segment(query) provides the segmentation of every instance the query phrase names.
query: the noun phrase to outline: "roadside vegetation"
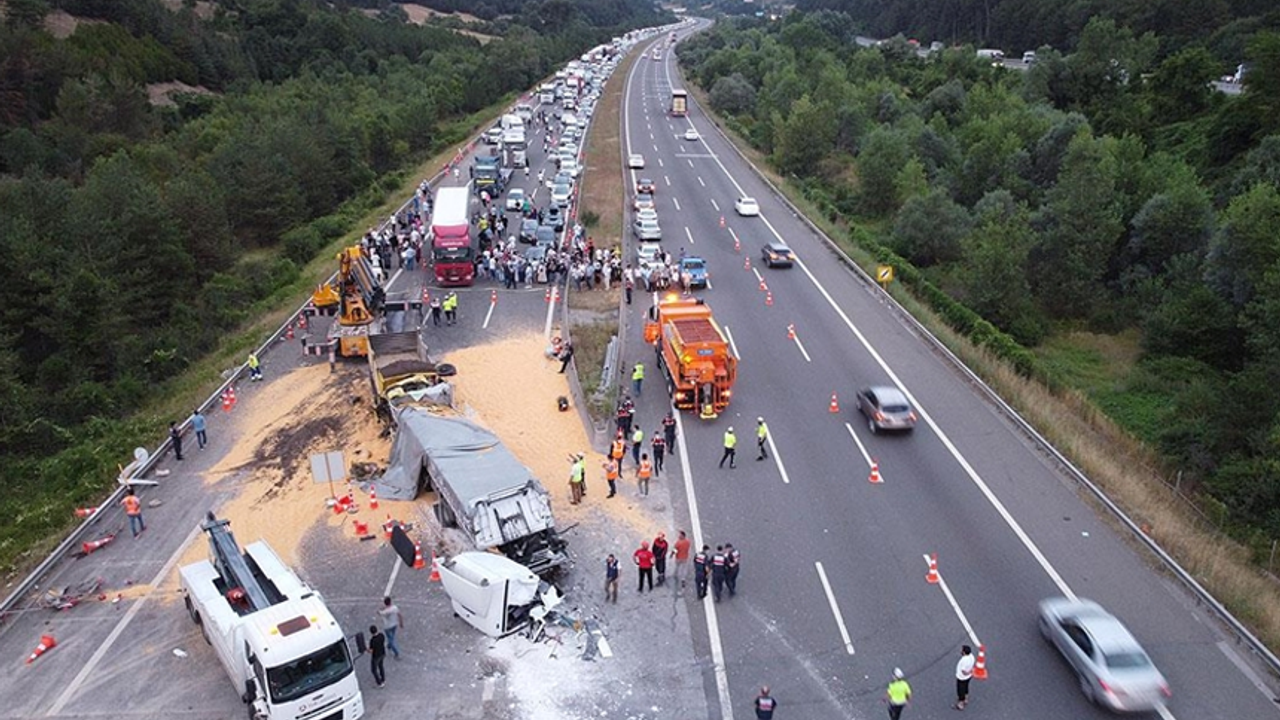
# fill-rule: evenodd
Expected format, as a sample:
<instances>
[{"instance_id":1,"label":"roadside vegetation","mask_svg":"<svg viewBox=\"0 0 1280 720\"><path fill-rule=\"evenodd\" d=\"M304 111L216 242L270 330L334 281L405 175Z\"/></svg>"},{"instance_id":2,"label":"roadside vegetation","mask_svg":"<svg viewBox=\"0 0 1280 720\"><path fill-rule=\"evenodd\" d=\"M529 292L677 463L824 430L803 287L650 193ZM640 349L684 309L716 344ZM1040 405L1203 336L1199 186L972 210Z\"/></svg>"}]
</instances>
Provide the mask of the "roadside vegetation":
<instances>
[{"instance_id":1,"label":"roadside vegetation","mask_svg":"<svg viewBox=\"0 0 1280 720\"><path fill-rule=\"evenodd\" d=\"M380 2L323 3L276 0L197 9L158 0L60 0L57 37L42 22L54 4L43 0L9 0L0 32L0 86L6 99L0 115L0 255L11 273L0 291L0 481L7 490L0 502L0 571L10 576L40 557L74 521L71 509L99 501L134 446L153 446L169 420L181 419L331 270L331 252L386 216L481 123L564 61L632 27L660 22L647 8L575 0L522 3L522 12L481 28L504 37L484 44L446 28L414 26ZM180 84L198 89L152 105L147 87Z\"/></svg>"},{"instance_id":2,"label":"roadside vegetation","mask_svg":"<svg viewBox=\"0 0 1280 720\"><path fill-rule=\"evenodd\" d=\"M1280 473L1274 461L1280 429L1280 281L1280 177L1273 159L1280 151L1279 37L1263 21L1209 26L1174 38L1135 32L1116 18L1094 17L1058 49L1039 47L1037 62L1024 72L991 66L967 46L922 56L902 37L865 49L853 40L864 17L826 9L793 13L778 21L751 18L727 20L681 46L680 61L722 123L861 265L894 264L900 281L893 292L1118 501L1143 527L1273 646L1280 646L1280 590L1268 574L1280 528ZM1216 93L1208 83L1246 59L1252 64L1239 97ZM1208 36L1245 27L1232 55ZM858 11L859 3L812 3Z\"/></svg>"}]
</instances>

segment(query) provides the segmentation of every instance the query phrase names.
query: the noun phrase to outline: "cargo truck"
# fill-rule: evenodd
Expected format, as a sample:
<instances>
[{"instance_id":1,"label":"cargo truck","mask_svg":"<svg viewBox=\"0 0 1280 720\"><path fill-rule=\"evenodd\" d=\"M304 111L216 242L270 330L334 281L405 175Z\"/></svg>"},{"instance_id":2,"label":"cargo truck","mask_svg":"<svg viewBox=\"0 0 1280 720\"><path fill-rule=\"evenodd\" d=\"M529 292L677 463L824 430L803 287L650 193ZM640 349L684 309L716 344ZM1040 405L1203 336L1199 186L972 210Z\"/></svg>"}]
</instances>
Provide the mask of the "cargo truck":
<instances>
[{"instance_id":1,"label":"cargo truck","mask_svg":"<svg viewBox=\"0 0 1280 720\"><path fill-rule=\"evenodd\" d=\"M683 117L687 116L687 91L680 89L672 89L671 115L677 117Z\"/></svg>"},{"instance_id":2,"label":"cargo truck","mask_svg":"<svg viewBox=\"0 0 1280 720\"><path fill-rule=\"evenodd\" d=\"M211 511L201 527L209 535L210 559L182 567L178 573L188 615L197 624L246 705L251 720L356 720L364 715L363 701L346 637L318 592L306 585L264 541L253 542L242 553L225 520L218 520Z\"/></svg>"},{"instance_id":3,"label":"cargo truck","mask_svg":"<svg viewBox=\"0 0 1280 720\"><path fill-rule=\"evenodd\" d=\"M470 235L470 222L469 213L470 195L466 187L443 187L438 190L434 205L430 233L435 277L438 284L448 286L463 286L473 284L475 271L474 260L475 256Z\"/></svg>"},{"instance_id":4,"label":"cargo truck","mask_svg":"<svg viewBox=\"0 0 1280 720\"><path fill-rule=\"evenodd\" d=\"M702 299L684 298L672 295L660 300L650 309L645 328L645 341L654 344L659 368L665 377L676 409L695 410L701 419L713 419L726 409L730 401L736 376L737 359L718 324L714 320L711 310Z\"/></svg>"},{"instance_id":5,"label":"cargo truck","mask_svg":"<svg viewBox=\"0 0 1280 720\"><path fill-rule=\"evenodd\" d=\"M416 330L370 336L368 357L373 391L379 417L387 422L393 421L396 409L410 405L452 405L451 389L442 380L455 374L455 368L447 363L436 363L430 359L427 348L420 331Z\"/></svg>"}]
</instances>

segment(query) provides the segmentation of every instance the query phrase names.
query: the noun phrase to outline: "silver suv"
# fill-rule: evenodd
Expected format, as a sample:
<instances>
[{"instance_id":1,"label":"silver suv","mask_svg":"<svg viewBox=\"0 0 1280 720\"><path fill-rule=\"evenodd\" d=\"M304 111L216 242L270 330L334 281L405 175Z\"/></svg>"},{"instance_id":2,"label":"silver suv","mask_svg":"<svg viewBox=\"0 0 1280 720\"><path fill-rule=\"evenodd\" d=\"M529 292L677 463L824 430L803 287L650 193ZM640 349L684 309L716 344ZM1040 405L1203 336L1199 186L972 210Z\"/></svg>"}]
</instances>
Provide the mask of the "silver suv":
<instances>
[{"instance_id":1,"label":"silver suv","mask_svg":"<svg viewBox=\"0 0 1280 720\"><path fill-rule=\"evenodd\" d=\"M867 418L870 431L876 433L881 430L894 430L911 431L915 425L917 417L905 395L895 387L887 386L876 386L865 389L858 394L858 404L860 412Z\"/></svg>"}]
</instances>

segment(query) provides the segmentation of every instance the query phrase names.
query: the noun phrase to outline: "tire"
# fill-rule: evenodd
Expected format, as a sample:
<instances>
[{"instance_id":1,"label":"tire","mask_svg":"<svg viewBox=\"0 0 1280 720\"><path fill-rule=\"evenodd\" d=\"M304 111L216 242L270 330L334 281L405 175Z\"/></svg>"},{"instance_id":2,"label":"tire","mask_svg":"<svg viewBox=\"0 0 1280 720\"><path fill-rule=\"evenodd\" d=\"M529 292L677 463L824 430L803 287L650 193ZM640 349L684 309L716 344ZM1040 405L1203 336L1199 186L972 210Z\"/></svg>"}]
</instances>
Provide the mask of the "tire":
<instances>
[{"instance_id":1,"label":"tire","mask_svg":"<svg viewBox=\"0 0 1280 720\"><path fill-rule=\"evenodd\" d=\"M868 418L868 426L870 431L873 435L878 433L879 429L874 420L875 419Z\"/></svg>"},{"instance_id":2,"label":"tire","mask_svg":"<svg viewBox=\"0 0 1280 720\"><path fill-rule=\"evenodd\" d=\"M1087 700L1092 704L1097 704L1097 700L1094 691L1092 683L1083 675L1078 675L1078 679L1081 691Z\"/></svg>"},{"instance_id":3,"label":"tire","mask_svg":"<svg viewBox=\"0 0 1280 720\"><path fill-rule=\"evenodd\" d=\"M202 626L202 620L199 614L195 609L191 601L189 596L184 599L184 603L189 616L193 623L199 626Z\"/></svg>"},{"instance_id":4,"label":"tire","mask_svg":"<svg viewBox=\"0 0 1280 720\"><path fill-rule=\"evenodd\" d=\"M208 645L212 645L212 644L205 627L202 623L198 623L201 630L201 634L204 640Z\"/></svg>"},{"instance_id":5,"label":"tire","mask_svg":"<svg viewBox=\"0 0 1280 720\"><path fill-rule=\"evenodd\" d=\"M457 375L457 368L453 365L449 363L441 363L436 366L437 373L441 377L451 377Z\"/></svg>"}]
</instances>

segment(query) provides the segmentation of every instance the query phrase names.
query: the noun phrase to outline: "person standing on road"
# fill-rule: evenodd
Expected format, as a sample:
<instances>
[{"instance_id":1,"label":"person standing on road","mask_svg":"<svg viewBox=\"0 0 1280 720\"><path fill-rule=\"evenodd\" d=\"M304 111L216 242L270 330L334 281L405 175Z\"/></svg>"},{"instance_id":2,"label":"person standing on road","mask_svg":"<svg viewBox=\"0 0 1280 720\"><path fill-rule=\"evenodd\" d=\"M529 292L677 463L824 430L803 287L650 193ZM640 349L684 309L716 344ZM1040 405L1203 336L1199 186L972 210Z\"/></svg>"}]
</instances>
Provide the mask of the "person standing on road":
<instances>
[{"instance_id":1,"label":"person standing on road","mask_svg":"<svg viewBox=\"0 0 1280 720\"><path fill-rule=\"evenodd\" d=\"M893 671L893 679L889 684L886 691L886 695L890 720L899 720L903 710L909 702L911 697L911 689L904 677L903 671L896 667Z\"/></svg>"},{"instance_id":2,"label":"person standing on road","mask_svg":"<svg viewBox=\"0 0 1280 720\"><path fill-rule=\"evenodd\" d=\"M726 565L726 573L725 578L729 596L732 597L736 595L736 584L740 567L740 554L731 543L725 543Z\"/></svg>"},{"instance_id":3,"label":"person standing on road","mask_svg":"<svg viewBox=\"0 0 1280 720\"><path fill-rule=\"evenodd\" d=\"M175 458L178 462L183 460L182 445L182 437L181 432L174 420L169 423L169 434Z\"/></svg>"},{"instance_id":4,"label":"person standing on road","mask_svg":"<svg viewBox=\"0 0 1280 720\"><path fill-rule=\"evenodd\" d=\"M956 685L957 701L954 706L956 710L964 710L967 704L970 681L973 676L975 665L975 659L973 655L971 646L964 644L961 649L961 656L956 665Z\"/></svg>"},{"instance_id":5,"label":"person standing on road","mask_svg":"<svg viewBox=\"0 0 1280 720\"><path fill-rule=\"evenodd\" d=\"M617 461L610 457L603 465L607 482L609 487L609 492L606 498L611 498L615 496L617 492L617 488L616 484L619 476L619 465Z\"/></svg>"},{"instance_id":6,"label":"person standing on road","mask_svg":"<svg viewBox=\"0 0 1280 720\"><path fill-rule=\"evenodd\" d=\"M633 459L638 466L643 445L644 433L637 423L631 437L632 447L632 453Z\"/></svg>"},{"instance_id":7,"label":"person standing on road","mask_svg":"<svg viewBox=\"0 0 1280 720\"><path fill-rule=\"evenodd\" d=\"M206 419L198 407L193 413L189 420L197 440L199 449L203 450L207 444L207 426Z\"/></svg>"},{"instance_id":8,"label":"person standing on road","mask_svg":"<svg viewBox=\"0 0 1280 720\"><path fill-rule=\"evenodd\" d=\"M624 286L626 301L626 305L631 305L634 288L634 279L629 264L627 268L624 272Z\"/></svg>"},{"instance_id":9,"label":"person standing on road","mask_svg":"<svg viewBox=\"0 0 1280 720\"><path fill-rule=\"evenodd\" d=\"M377 612L381 618L386 639L386 648L391 651L396 659L400 660L400 650L396 641L397 630L404 626L402 612L393 602L391 597L387 596L384 600L384 607Z\"/></svg>"},{"instance_id":10,"label":"person standing on road","mask_svg":"<svg viewBox=\"0 0 1280 720\"><path fill-rule=\"evenodd\" d=\"M635 553L633 559L638 569L639 592L643 592L646 581L648 582L649 590L653 591L653 572L654 554L650 551L648 542L642 542L641 546Z\"/></svg>"},{"instance_id":11,"label":"person standing on road","mask_svg":"<svg viewBox=\"0 0 1280 720\"><path fill-rule=\"evenodd\" d=\"M767 457L766 445L768 438L768 429L763 417L758 417L756 430L757 438L758 455L756 461L764 461Z\"/></svg>"},{"instance_id":12,"label":"person standing on road","mask_svg":"<svg viewBox=\"0 0 1280 720\"><path fill-rule=\"evenodd\" d=\"M574 353L574 349L572 343L566 343L560 354L561 366L558 374L565 374L566 369L573 357Z\"/></svg>"},{"instance_id":13,"label":"person standing on road","mask_svg":"<svg viewBox=\"0 0 1280 720\"><path fill-rule=\"evenodd\" d=\"M712 589L715 602L720 602L723 588L726 579L727 561L723 546L718 545L715 552L711 557L711 573Z\"/></svg>"},{"instance_id":14,"label":"person standing on road","mask_svg":"<svg viewBox=\"0 0 1280 720\"><path fill-rule=\"evenodd\" d=\"M704 544L699 552L694 555L693 561L695 585L698 599L704 599L707 593L708 578L710 570L709 563L710 563L709 546Z\"/></svg>"},{"instance_id":15,"label":"person standing on road","mask_svg":"<svg viewBox=\"0 0 1280 720\"><path fill-rule=\"evenodd\" d=\"M584 454L581 453L571 456L571 469L569 481L571 492L571 505L577 505L582 501L584 493L585 467L585 458Z\"/></svg>"},{"instance_id":16,"label":"person standing on road","mask_svg":"<svg viewBox=\"0 0 1280 720\"><path fill-rule=\"evenodd\" d=\"M634 366L632 375L633 393L639 398L642 394L642 386L645 370L643 362L638 362Z\"/></svg>"},{"instance_id":17,"label":"person standing on road","mask_svg":"<svg viewBox=\"0 0 1280 720\"><path fill-rule=\"evenodd\" d=\"M250 352L247 360L247 364L250 374L251 381L259 381L263 379L262 372L260 366L260 361L255 352Z\"/></svg>"},{"instance_id":18,"label":"person standing on road","mask_svg":"<svg viewBox=\"0 0 1280 720\"><path fill-rule=\"evenodd\" d=\"M445 299L443 305L446 321L448 325L454 325L456 321L458 302L458 298L455 292L451 291Z\"/></svg>"},{"instance_id":19,"label":"person standing on road","mask_svg":"<svg viewBox=\"0 0 1280 720\"><path fill-rule=\"evenodd\" d=\"M674 452L675 446L677 422L672 412L669 411L662 422L664 438L667 449Z\"/></svg>"},{"instance_id":20,"label":"person standing on road","mask_svg":"<svg viewBox=\"0 0 1280 720\"><path fill-rule=\"evenodd\" d=\"M441 314L442 310L441 301L438 296L432 296L430 299L430 305L431 317L433 325L437 327L440 325Z\"/></svg>"},{"instance_id":21,"label":"person standing on road","mask_svg":"<svg viewBox=\"0 0 1280 720\"><path fill-rule=\"evenodd\" d=\"M651 443L651 447L653 454L654 467L655 475L660 475L663 468L666 444L665 438L660 434L658 430L655 430Z\"/></svg>"},{"instance_id":22,"label":"person standing on road","mask_svg":"<svg viewBox=\"0 0 1280 720\"><path fill-rule=\"evenodd\" d=\"M729 461L731 469L735 468L736 448L736 436L732 427L730 426L723 435L723 453L719 463L719 468L723 468L725 461Z\"/></svg>"},{"instance_id":23,"label":"person standing on road","mask_svg":"<svg viewBox=\"0 0 1280 720\"><path fill-rule=\"evenodd\" d=\"M655 562L654 565L657 576L657 585L662 587L665 583L667 557L669 553L670 549L669 543L665 537L665 533L659 532L653 542L652 547Z\"/></svg>"},{"instance_id":24,"label":"person standing on road","mask_svg":"<svg viewBox=\"0 0 1280 720\"><path fill-rule=\"evenodd\" d=\"M690 555L691 543L684 530L678 531L678 538L674 545L673 554L676 564L675 577L678 582L678 587L684 587L686 580Z\"/></svg>"},{"instance_id":25,"label":"person standing on road","mask_svg":"<svg viewBox=\"0 0 1280 720\"><path fill-rule=\"evenodd\" d=\"M640 496L648 496L653 469L647 454L643 454L637 465L636 475Z\"/></svg>"},{"instance_id":26,"label":"person standing on road","mask_svg":"<svg viewBox=\"0 0 1280 720\"><path fill-rule=\"evenodd\" d=\"M370 637L368 650L371 660L371 670L378 688L384 687L385 681L385 672L384 663L386 652L386 638L379 630L376 625L371 625L369 629Z\"/></svg>"},{"instance_id":27,"label":"person standing on road","mask_svg":"<svg viewBox=\"0 0 1280 720\"><path fill-rule=\"evenodd\" d=\"M625 450L626 442L624 438L623 430L619 427L612 445L610 452L610 457L617 463L620 471L625 455Z\"/></svg>"},{"instance_id":28,"label":"person standing on road","mask_svg":"<svg viewBox=\"0 0 1280 720\"><path fill-rule=\"evenodd\" d=\"M142 514L141 503L135 494L134 487L127 487L125 496L120 503L124 508L127 516L133 537L136 538L146 529Z\"/></svg>"},{"instance_id":29,"label":"person standing on road","mask_svg":"<svg viewBox=\"0 0 1280 720\"><path fill-rule=\"evenodd\" d=\"M613 554L609 554L606 559L605 600L617 604L619 576L619 563L617 559Z\"/></svg>"},{"instance_id":30,"label":"person standing on road","mask_svg":"<svg viewBox=\"0 0 1280 720\"><path fill-rule=\"evenodd\" d=\"M774 711L777 706L776 700L770 696L769 686L762 686L759 694L754 702L754 707L757 720L772 720Z\"/></svg>"}]
</instances>

